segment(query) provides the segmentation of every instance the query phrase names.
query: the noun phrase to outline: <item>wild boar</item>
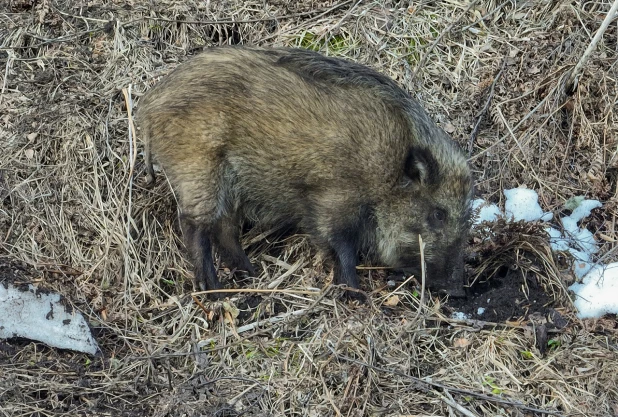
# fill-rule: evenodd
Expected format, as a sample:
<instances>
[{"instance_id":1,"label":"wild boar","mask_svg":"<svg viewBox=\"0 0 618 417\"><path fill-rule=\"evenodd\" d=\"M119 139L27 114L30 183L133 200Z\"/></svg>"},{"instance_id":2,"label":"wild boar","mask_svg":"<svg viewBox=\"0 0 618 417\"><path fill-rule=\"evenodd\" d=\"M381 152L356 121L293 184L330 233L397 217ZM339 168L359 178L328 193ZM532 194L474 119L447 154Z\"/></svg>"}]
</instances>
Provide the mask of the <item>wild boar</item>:
<instances>
[{"instance_id":1,"label":"wild boar","mask_svg":"<svg viewBox=\"0 0 618 417\"><path fill-rule=\"evenodd\" d=\"M429 117L420 104L391 79L363 65L301 49L267 49L243 47L210 48L182 64L153 87L140 99L137 113L144 140L148 178L153 179L151 152L175 189L179 199L181 227L195 270L196 282L203 291L222 288L213 261L213 245L225 265L253 274L253 268L239 241L242 222L293 225L311 236L314 243L333 259L335 283L355 289L360 288L356 268L360 256L388 266L420 274L419 234L426 244L424 252L428 285L461 295L463 287L463 253L469 223L472 180L468 163L456 144Z\"/></svg>"}]
</instances>

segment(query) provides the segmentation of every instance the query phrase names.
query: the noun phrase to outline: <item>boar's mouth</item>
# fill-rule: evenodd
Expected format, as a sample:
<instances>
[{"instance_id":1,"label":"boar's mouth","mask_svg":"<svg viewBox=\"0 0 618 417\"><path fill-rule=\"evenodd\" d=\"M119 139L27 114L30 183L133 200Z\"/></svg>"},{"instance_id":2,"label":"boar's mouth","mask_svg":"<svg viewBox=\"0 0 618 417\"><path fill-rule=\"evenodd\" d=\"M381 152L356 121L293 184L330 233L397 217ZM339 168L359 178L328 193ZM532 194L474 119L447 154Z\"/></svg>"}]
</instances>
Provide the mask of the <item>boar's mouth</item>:
<instances>
[{"instance_id":1,"label":"boar's mouth","mask_svg":"<svg viewBox=\"0 0 618 417\"><path fill-rule=\"evenodd\" d=\"M409 275L413 275L418 278L422 278L421 277L422 272L420 267L418 266L403 266L405 267L398 268L396 269L400 269L404 274Z\"/></svg>"},{"instance_id":2,"label":"boar's mouth","mask_svg":"<svg viewBox=\"0 0 618 417\"><path fill-rule=\"evenodd\" d=\"M438 291L440 293L448 294L452 298L465 298L467 295L464 287L463 276L458 268L448 268L450 271L445 270L446 268L438 266L427 265L425 273L427 278L426 284L430 289ZM397 268L408 275L414 275L420 283L422 276L422 272L419 265Z\"/></svg>"}]
</instances>

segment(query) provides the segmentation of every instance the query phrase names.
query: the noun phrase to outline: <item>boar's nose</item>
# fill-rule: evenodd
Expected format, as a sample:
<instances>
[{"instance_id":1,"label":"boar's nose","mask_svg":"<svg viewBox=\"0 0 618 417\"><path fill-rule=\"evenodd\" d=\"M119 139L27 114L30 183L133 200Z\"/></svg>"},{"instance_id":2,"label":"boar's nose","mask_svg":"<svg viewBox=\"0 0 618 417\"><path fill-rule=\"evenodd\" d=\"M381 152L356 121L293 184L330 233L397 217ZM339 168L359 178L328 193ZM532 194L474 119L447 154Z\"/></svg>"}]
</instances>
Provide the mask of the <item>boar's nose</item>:
<instances>
[{"instance_id":1,"label":"boar's nose","mask_svg":"<svg viewBox=\"0 0 618 417\"><path fill-rule=\"evenodd\" d=\"M463 286L459 286L455 287L448 287L450 288L440 290L439 292L444 294L448 294L450 298L464 298L468 297Z\"/></svg>"},{"instance_id":2,"label":"boar's nose","mask_svg":"<svg viewBox=\"0 0 618 417\"><path fill-rule=\"evenodd\" d=\"M464 278L463 259L458 259L458 261L454 267L452 265L440 268L438 265L435 284L436 289L441 293L447 294L452 298L466 298L466 292L464 286Z\"/></svg>"},{"instance_id":3,"label":"boar's nose","mask_svg":"<svg viewBox=\"0 0 618 417\"><path fill-rule=\"evenodd\" d=\"M447 282L448 286L447 291L451 297L456 298L462 298L466 297L466 292L464 286L464 272L463 257L460 257Z\"/></svg>"}]
</instances>

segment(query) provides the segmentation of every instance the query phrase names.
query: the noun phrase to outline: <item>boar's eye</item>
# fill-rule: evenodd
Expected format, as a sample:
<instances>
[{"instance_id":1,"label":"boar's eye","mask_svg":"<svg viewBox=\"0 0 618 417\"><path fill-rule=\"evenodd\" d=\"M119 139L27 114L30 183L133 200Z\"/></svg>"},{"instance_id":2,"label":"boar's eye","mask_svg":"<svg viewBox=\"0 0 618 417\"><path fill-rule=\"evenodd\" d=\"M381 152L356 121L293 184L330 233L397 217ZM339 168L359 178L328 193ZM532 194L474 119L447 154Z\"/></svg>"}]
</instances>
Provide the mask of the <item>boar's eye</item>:
<instances>
[{"instance_id":1,"label":"boar's eye","mask_svg":"<svg viewBox=\"0 0 618 417\"><path fill-rule=\"evenodd\" d=\"M443 226L447 218L447 213L444 209L440 208L435 208L430 214L428 219L431 226L435 227L439 227Z\"/></svg>"}]
</instances>

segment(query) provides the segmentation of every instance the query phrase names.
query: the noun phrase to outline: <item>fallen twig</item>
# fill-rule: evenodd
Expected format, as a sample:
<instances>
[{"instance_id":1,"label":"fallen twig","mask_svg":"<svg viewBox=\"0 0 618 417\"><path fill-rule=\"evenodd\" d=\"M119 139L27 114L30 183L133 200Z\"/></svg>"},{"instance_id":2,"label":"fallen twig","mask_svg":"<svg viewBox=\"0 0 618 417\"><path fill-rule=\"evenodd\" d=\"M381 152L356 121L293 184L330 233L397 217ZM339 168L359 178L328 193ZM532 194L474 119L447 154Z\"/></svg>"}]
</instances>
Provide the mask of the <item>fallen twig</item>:
<instances>
[{"instance_id":1,"label":"fallen twig","mask_svg":"<svg viewBox=\"0 0 618 417\"><path fill-rule=\"evenodd\" d=\"M423 307L424 300L424 296L426 284L426 269L424 255L424 251L425 245L422 238L420 233L418 237L419 243L420 254L421 260L421 277L422 279L421 292L418 309L416 314L415 319L419 317L420 314Z\"/></svg>"},{"instance_id":2,"label":"fallen twig","mask_svg":"<svg viewBox=\"0 0 618 417\"><path fill-rule=\"evenodd\" d=\"M310 295L318 295L322 292L318 289L304 290L272 289L250 289L246 288L244 289L226 289L208 290L191 293L192 296L219 293L264 293L268 294L277 293L293 294Z\"/></svg>"},{"instance_id":3,"label":"fallen twig","mask_svg":"<svg viewBox=\"0 0 618 417\"><path fill-rule=\"evenodd\" d=\"M467 417L478 417L477 414L470 411L455 401L451 394L445 388L444 395L437 391L433 392L438 395L442 400L444 402L448 405Z\"/></svg>"}]
</instances>

